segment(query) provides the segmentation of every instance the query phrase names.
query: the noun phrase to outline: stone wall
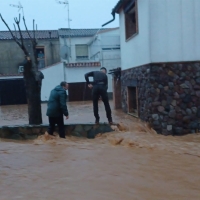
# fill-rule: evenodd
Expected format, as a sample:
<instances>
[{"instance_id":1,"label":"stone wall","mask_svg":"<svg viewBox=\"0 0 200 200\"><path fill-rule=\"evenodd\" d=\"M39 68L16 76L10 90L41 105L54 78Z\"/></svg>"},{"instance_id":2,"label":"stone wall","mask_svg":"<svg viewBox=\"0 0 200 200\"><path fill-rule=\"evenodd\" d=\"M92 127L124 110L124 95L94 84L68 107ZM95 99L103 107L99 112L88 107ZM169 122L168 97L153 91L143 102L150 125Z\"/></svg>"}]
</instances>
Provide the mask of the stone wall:
<instances>
[{"instance_id":1,"label":"stone wall","mask_svg":"<svg viewBox=\"0 0 200 200\"><path fill-rule=\"evenodd\" d=\"M144 121L149 122L156 131L165 135L179 135L196 132L199 128L200 110L200 62L185 63L177 63L155 64L151 64L123 71L121 76L122 84L122 107L125 113L127 110L127 86L136 86L138 89L138 97L139 117Z\"/></svg>"},{"instance_id":2,"label":"stone wall","mask_svg":"<svg viewBox=\"0 0 200 200\"><path fill-rule=\"evenodd\" d=\"M44 124L42 125L33 125L13 126L0 126L0 138L10 139L25 140L35 139L40 135L44 134L47 130L48 126L48 124ZM112 132L113 130L109 124L105 124L103 123L98 125L90 124L71 124L65 125L65 129L67 137L68 136L73 136L91 138L89 139L95 138L96 135L100 133L102 134L108 132Z\"/></svg>"}]
</instances>

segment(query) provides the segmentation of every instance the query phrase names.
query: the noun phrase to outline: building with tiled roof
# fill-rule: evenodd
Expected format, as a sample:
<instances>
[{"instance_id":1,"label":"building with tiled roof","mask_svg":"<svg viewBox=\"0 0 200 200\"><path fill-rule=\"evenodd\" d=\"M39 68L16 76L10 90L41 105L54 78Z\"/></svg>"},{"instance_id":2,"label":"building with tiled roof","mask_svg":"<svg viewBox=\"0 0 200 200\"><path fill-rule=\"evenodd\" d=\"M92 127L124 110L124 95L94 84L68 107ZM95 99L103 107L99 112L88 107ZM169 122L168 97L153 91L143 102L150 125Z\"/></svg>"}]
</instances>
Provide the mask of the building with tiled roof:
<instances>
[{"instance_id":1,"label":"building with tiled roof","mask_svg":"<svg viewBox=\"0 0 200 200\"><path fill-rule=\"evenodd\" d=\"M59 36L62 37L70 37L68 36L73 37L90 37L95 35L99 30L100 29L59 29L58 32Z\"/></svg>"},{"instance_id":2,"label":"building with tiled roof","mask_svg":"<svg viewBox=\"0 0 200 200\"><path fill-rule=\"evenodd\" d=\"M38 40L45 39L57 39L59 38L58 33L58 31L56 30L37 30L36 32L35 30L35 35L36 39L40 39ZM12 40L13 38L10 32L8 31L0 31L0 40ZM29 35L28 35L27 31L21 31L22 35L23 38L26 39L30 39ZM14 36L18 38L19 40L20 36L19 31L13 31ZM31 37L33 38L34 34L34 32L33 31L29 31Z\"/></svg>"},{"instance_id":3,"label":"building with tiled roof","mask_svg":"<svg viewBox=\"0 0 200 200\"><path fill-rule=\"evenodd\" d=\"M24 60L24 53L16 43L13 38L10 32L8 31L0 31L0 61L1 59L0 66L0 74L16 74L22 72L22 68L21 65ZM38 45L37 43L37 48L36 50L38 55L39 63L39 68L43 68L47 66L51 65L60 61L60 48L58 31L56 30L37 30L36 32L35 30L35 35ZM32 38L34 36L34 32L30 30L28 35L28 31L21 31L24 42L25 45L30 54L32 53L32 44L29 36L29 33ZM20 35L19 31L13 31L13 35L20 41Z\"/></svg>"},{"instance_id":4,"label":"building with tiled roof","mask_svg":"<svg viewBox=\"0 0 200 200\"><path fill-rule=\"evenodd\" d=\"M47 101L50 91L52 88L54 83L58 84L61 80L66 80L70 85L68 92L70 101L91 100L91 90L86 90L84 94L81 92L73 92L76 91L81 91L85 90L85 83L84 74L90 71L98 71L102 65L108 69L108 70L120 64L119 28L112 28L110 29L60 29L57 31L51 31L51 38L49 34L50 30L44 31L36 31L36 36L38 44L38 56L44 64L41 70L45 77L42 84L41 99L43 101ZM23 64L24 56L23 52L14 41L9 31L0 31L0 80L6 79L10 81L14 79L22 79L21 66L23 69ZM24 38L24 42L29 52L31 45L28 34L24 31L21 32ZM108 92L110 98L112 95L112 77L108 74ZM19 38L18 32L15 37ZM39 52L42 50L43 55ZM33 32L29 33L33 35Z\"/></svg>"}]
</instances>

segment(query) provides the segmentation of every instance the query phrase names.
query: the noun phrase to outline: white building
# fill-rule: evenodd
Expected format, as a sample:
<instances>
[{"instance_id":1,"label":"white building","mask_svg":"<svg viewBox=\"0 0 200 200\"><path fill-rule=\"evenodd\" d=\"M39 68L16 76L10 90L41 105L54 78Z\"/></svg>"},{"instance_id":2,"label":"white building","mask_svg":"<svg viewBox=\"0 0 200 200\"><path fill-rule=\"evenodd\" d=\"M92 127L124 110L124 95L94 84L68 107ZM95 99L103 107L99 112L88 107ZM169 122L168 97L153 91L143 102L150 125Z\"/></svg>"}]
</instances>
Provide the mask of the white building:
<instances>
[{"instance_id":1,"label":"white building","mask_svg":"<svg viewBox=\"0 0 200 200\"><path fill-rule=\"evenodd\" d=\"M69 100L74 101L91 100L91 90L87 88L85 81L84 74L91 71L98 71L102 66L106 67L108 71L113 68L120 67L121 62L120 59L120 45L119 28L115 28L113 29L104 29L100 30L96 29L59 29L59 33L61 50L61 63L54 65L42 70L45 78L43 81L42 96L42 101L47 101L49 92L52 88L50 87L49 82L51 82L53 75L54 79L51 84L59 83L60 81L65 80L70 84L69 91ZM112 76L108 75L108 93L111 99L112 97Z\"/></svg>"},{"instance_id":2,"label":"white building","mask_svg":"<svg viewBox=\"0 0 200 200\"><path fill-rule=\"evenodd\" d=\"M112 12L113 17L115 17L115 13L119 14L120 28L121 62L121 90L122 94L121 99L121 104L124 111L151 123L157 132L165 134L182 134L190 132L195 132L198 127L198 122L200 115L200 105L197 100L200 95L200 16L199 10L200 6L200 0L120 0L114 8Z\"/></svg>"}]
</instances>

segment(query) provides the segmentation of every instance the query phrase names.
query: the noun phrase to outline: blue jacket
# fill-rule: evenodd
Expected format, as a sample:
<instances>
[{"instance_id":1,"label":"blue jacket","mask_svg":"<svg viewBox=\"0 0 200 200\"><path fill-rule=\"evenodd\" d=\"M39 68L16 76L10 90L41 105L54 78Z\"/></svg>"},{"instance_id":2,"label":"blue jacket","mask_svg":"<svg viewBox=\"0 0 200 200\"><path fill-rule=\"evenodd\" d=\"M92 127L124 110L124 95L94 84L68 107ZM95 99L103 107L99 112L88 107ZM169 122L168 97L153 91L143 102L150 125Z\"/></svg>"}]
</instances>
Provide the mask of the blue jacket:
<instances>
[{"instance_id":1,"label":"blue jacket","mask_svg":"<svg viewBox=\"0 0 200 200\"><path fill-rule=\"evenodd\" d=\"M55 117L64 116L62 115L68 116L68 111L66 103L67 99L67 95L65 90L64 90L62 86L60 86L60 85L56 87L51 91L48 103L48 106L46 115L50 117Z\"/></svg>"}]
</instances>

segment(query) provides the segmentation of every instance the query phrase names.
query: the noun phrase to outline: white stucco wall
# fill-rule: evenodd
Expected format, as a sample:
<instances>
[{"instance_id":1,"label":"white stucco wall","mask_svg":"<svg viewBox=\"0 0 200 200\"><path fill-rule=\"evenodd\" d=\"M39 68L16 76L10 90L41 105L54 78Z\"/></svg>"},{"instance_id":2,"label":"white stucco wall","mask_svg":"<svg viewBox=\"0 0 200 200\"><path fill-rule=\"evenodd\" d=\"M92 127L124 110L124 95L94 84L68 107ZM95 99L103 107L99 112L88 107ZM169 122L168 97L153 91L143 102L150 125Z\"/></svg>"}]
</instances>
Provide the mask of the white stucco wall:
<instances>
[{"instance_id":1,"label":"white stucco wall","mask_svg":"<svg viewBox=\"0 0 200 200\"><path fill-rule=\"evenodd\" d=\"M122 70L143 65L144 64L160 62L172 62L195 61L200 61L200 14L199 10L200 6L200 0L138 0L138 10L139 30L138 34L128 41L125 38L125 22L123 10L119 14L120 22L121 48L121 62Z\"/></svg>"},{"instance_id":2,"label":"white stucco wall","mask_svg":"<svg viewBox=\"0 0 200 200\"><path fill-rule=\"evenodd\" d=\"M109 50L103 51L102 48L111 47L118 47L120 46L120 42L119 29L112 29L114 30L104 31L99 31L98 35L95 40L95 36L93 37L71 38L71 57L69 61L70 63L83 62L100 62L102 66L106 67L109 73L109 69L111 69L122 66L121 65L120 56L120 50ZM85 82L84 74L91 71L99 71L100 67L66 67L66 65L65 64L66 80L67 82L72 83L81 82ZM89 59L87 60L76 60L76 56L75 45L77 45L78 44L88 44ZM112 92L112 76L108 74L108 92ZM68 43L68 38L65 39L60 37L61 47L67 43ZM93 55L97 55L96 58L92 57ZM64 63L68 63L67 59Z\"/></svg>"},{"instance_id":3,"label":"white stucco wall","mask_svg":"<svg viewBox=\"0 0 200 200\"><path fill-rule=\"evenodd\" d=\"M90 58L92 60L97 60L101 62L102 56L102 48L113 48L120 47L120 34L119 27L118 29L114 29L112 30L99 32L98 35L91 40L92 41L90 45L89 44ZM111 53L112 54L113 54L112 50ZM109 50L106 51L109 52ZM95 57L93 56L96 55Z\"/></svg>"},{"instance_id":4,"label":"white stucco wall","mask_svg":"<svg viewBox=\"0 0 200 200\"><path fill-rule=\"evenodd\" d=\"M91 60L98 61L101 63L101 66L106 67L108 72L109 72L110 69L115 69L113 68L121 67L121 56L120 49L116 50L117 49L107 50L102 50L102 48L119 48L120 46L120 32L119 27L118 29L114 29L112 30L99 32L97 37L96 38L91 44L89 47L91 56L96 55L95 57L91 57ZM108 92L112 92L112 76L108 74Z\"/></svg>"},{"instance_id":5,"label":"white stucco wall","mask_svg":"<svg viewBox=\"0 0 200 200\"><path fill-rule=\"evenodd\" d=\"M81 37L83 38L76 37L72 37L71 40L71 56L69 60L69 62L73 63L80 62L88 62L88 60L84 60L86 59L82 60L78 59L77 61L76 57L76 52L75 45L86 44L90 43L88 42L91 41L92 37ZM63 45L65 45L65 40L67 44L69 43L69 39L67 38L60 38L60 45L62 49Z\"/></svg>"},{"instance_id":6,"label":"white stucco wall","mask_svg":"<svg viewBox=\"0 0 200 200\"><path fill-rule=\"evenodd\" d=\"M58 63L58 64L51 66L47 68L41 70L41 71L44 75L44 78L42 82L41 96L41 100L44 101L48 101L50 93L50 91L58 85L59 85L61 81L64 81L64 72L63 63Z\"/></svg>"},{"instance_id":7,"label":"white stucco wall","mask_svg":"<svg viewBox=\"0 0 200 200\"><path fill-rule=\"evenodd\" d=\"M134 67L149 63L150 61L150 44L149 39L150 41L149 35L150 31L149 16L149 0L138 0L138 23L139 33L132 38L130 40L126 41L125 30L125 17L123 11L119 14L120 29L121 57L121 64L122 70L123 70Z\"/></svg>"},{"instance_id":8,"label":"white stucco wall","mask_svg":"<svg viewBox=\"0 0 200 200\"><path fill-rule=\"evenodd\" d=\"M187 61L191 61L200 60L200 11L199 13L200 5L200 0L152 0L149 2L150 20L150 36L151 62L168 62Z\"/></svg>"},{"instance_id":9,"label":"white stucco wall","mask_svg":"<svg viewBox=\"0 0 200 200\"><path fill-rule=\"evenodd\" d=\"M85 82L85 76L84 78L85 73L87 73L93 71L99 71L100 69L100 67L71 67L71 68L69 67L64 68L66 69L66 80L69 84L70 83ZM112 79L111 75L108 74L108 92L112 92ZM90 80L92 81L93 79L91 78Z\"/></svg>"}]
</instances>

